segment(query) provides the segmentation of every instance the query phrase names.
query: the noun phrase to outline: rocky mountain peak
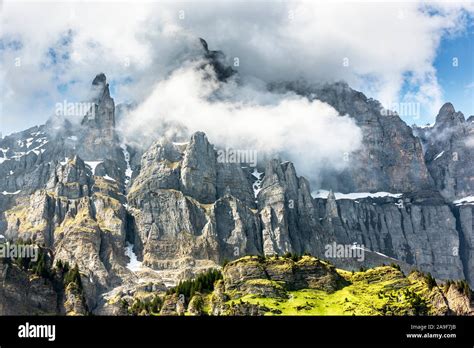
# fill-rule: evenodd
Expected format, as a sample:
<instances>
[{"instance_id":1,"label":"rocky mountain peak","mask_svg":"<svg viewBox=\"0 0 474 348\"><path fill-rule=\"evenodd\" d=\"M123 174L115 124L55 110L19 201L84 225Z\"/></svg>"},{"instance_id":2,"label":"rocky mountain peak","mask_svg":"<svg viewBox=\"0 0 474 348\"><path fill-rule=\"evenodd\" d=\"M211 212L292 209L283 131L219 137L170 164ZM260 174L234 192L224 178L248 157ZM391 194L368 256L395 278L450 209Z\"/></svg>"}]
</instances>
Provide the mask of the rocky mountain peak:
<instances>
[{"instance_id":1,"label":"rocky mountain peak","mask_svg":"<svg viewBox=\"0 0 474 348\"><path fill-rule=\"evenodd\" d=\"M191 136L190 146L196 146L200 147L203 146L208 147L210 144L205 133L201 131L194 132Z\"/></svg>"},{"instance_id":2,"label":"rocky mountain peak","mask_svg":"<svg viewBox=\"0 0 474 348\"><path fill-rule=\"evenodd\" d=\"M327 198L326 209L326 218L330 218L329 219L338 217L338 213L336 199L335 195L331 189L330 191Z\"/></svg>"},{"instance_id":3,"label":"rocky mountain peak","mask_svg":"<svg viewBox=\"0 0 474 348\"><path fill-rule=\"evenodd\" d=\"M98 152L108 152L107 148L116 143L117 139L115 131L115 105L114 100L110 95L109 86L107 82L105 74L101 73L92 80L90 104L92 103L90 110L84 117L81 124L84 128L80 130L81 134L81 143L78 148L85 149L78 152L85 158L95 159L94 156L99 148L105 148ZM111 157L101 153L99 158ZM96 147L101 144L105 146Z\"/></svg>"},{"instance_id":4,"label":"rocky mountain peak","mask_svg":"<svg viewBox=\"0 0 474 348\"><path fill-rule=\"evenodd\" d=\"M443 105L440 110L436 118L436 125L443 124L449 124L454 125L465 122L464 115L460 112L456 112L454 106L450 103L448 102Z\"/></svg>"},{"instance_id":5,"label":"rocky mountain peak","mask_svg":"<svg viewBox=\"0 0 474 348\"><path fill-rule=\"evenodd\" d=\"M104 73L101 73L97 74L92 83L92 85L96 86L97 85L105 85L106 83L106 75Z\"/></svg>"},{"instance_id":6,"label":"rocky mountain peak","mask_svg":"<svg viewBox=\"0 0 474 348\"><path fill-rule=\"evenodd\" d=\"M200 42L202 46L206 52L209 52L208 45L206 41L202 38L199 38Z\"/></svg>"},{"instance_id":7,"label":"rocky mountain peak","mask_svg":"<svg viewBox=\"0 0 474 348\"><path fill-rule=\"evenodd\" d=\"M93 101L97 104L108 102L109 102L109 104L111 99L113 103L113 99L110 96L109 85L107 81L106 75L104 73L100 73L95 76L95 77L92 82L91 88L92 92L92 101Z\"/></svg>"},{"instance_id":8,"label":"rocky mountain peak","mask_svg":"<svg viewBox=\"0 0 474 348\"><path fill-rule=\"evenodd\" d=\"M236 74L236 71L226 64L225 54L221 51L217 51L209 50L207 42L204 39L200 38L200 43L204 50L204 57L209 63L212 67L215 72L217 77L220 81L224 81L235 74Z\"/></svg>"},{"instance_id":9,"label":"rocky mountain peak","mask_svg":"<svg viewBox=\"0 0 474 348\"><path fill-rule=\"evenodd\" d=\"M215 186L216 178L216 154L214 149L203 132L196 132L191 136L191 140L185 153L183 161L183 165L181 173L181 177L184 193L194 197L200 201L207 203L215 201L216 197L216 190Z\"/></svg>"},{"instance_id":10,"label":"rocky mountain peak","mask_svg":"<svg viewBox=\"0 0 474 348\"><path fill-rule=\"evenodd\" d=\"M463 114L455 109L451 103L445 103L441 108L436 118L436 122L434 127L419 127L415 128L417 136L420 138L423 145L425 161L436 186L443 197L451 201L467 197L472 195L474 188L472 182L472 175L474 168L474 154L471 147L469 146L471 137L474 132L474 126L472 122L472 116L466 121Z\"/></svg>"}]
</instances>

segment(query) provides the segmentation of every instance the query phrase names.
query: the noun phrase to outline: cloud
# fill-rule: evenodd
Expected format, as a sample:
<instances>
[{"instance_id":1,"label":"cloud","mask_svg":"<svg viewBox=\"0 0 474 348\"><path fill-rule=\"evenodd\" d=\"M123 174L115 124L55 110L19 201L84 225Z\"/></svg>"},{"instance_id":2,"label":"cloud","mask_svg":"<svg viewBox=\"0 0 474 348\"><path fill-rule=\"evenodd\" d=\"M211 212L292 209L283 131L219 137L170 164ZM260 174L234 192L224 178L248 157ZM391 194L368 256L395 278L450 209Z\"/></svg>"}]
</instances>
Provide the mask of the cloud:
<instances>
[{"instance_id":1,"label":"cloud","mask_svg":"<svg viewBox=\"0 0 474 348\"><path fill-rule=\"evenodd\" d=\"M469 148L474 148L474 135L470 135L466 138L465 142L466 146L471 147Z\"/></svg>"},{"instance_id":2,"label":"cloud","mask_svg":"<svg viewBox=\"0 0 474 348\"><path fill-rule=\"evenodd\" d=\"M197 37L203 37L208 41L210 48L223 50L231 60L239 57L239 66L235 67L242 76L254 77L266 82L275 80L303 78L314 81L346 80L353 88L358 89L388 105L399 102L402 86L409 85L405 102L416 101L433 108L433 116L442 104L442 91L437 79L433 63L442 37L459 34L466 26L466 11L473 12L473 5L468 3L457 4L437 3L427 6L419 2L329 2L315 1L255 2L250 6L242 1L188 2L19 2L7 1L3 3L0 66L4 73L0 78L4 91L1 99L3 110L0 129L5 133L43 122L53 112L54 104L65 99L77 101L84 97L93 76L103 70L111 82L113 95L118 102L126 100L144 101L156 82L164 79L198 49L195 45ZM21 58L21 67L15 66L15 58Z\"/></svg>"},{"instance_id":3,"label":"cloud","mask_svg":"<svg viewBox=\"0 0 474 348\"><path fill-rule=\"evenodd\" d=\"M237 83L233 81L226 83L219 82L215 77L209 78L214 72L195 68L198 62L174 71L169 78L158 83L149 96L139 107L126 117L119 126L127 142L147 146L151 141L168 134L167 124L182 125L186 131L182 135L198 131L204 131L212 143L218 146L241 150L257 151L260 166L263 158L279 155L284 159L294 161L300 173L314 178L321 169L326 168L340 170L346 166L345 155L360 148L362 139L361 131L349 116L340 116L330 105L317 101L311 102L304 98L291 94L274 94L258 88L251 82ZM228 97L221 98L222 94Z\"/></svg>"},{"instance_id":4,"label":"cloud","mask_svg":"<svg viewBox=\"0 0 474 348\"><path fill-rule=\"evenodd\" d=\"M442 91L437 80L433 64L442 36L459 34L465 28L466 20L465 12L460 6L445 3L422 6L420 2L394 2L390 3L364 2L339 2L306 1L302 2L286 2L276 5L265 2L259 3L256 8L221 5L202 11L197 8L198 4L191 3L185 11L189 17L184 26L208 39L214 48L222 49L231 57L238 57L240 61L239 71L244 74L256 76L266 81L301 78L313 81L346 80L353 88L358 89L388 105L401 102L419 102L428 107L434 116L442 104ZM401 101L400 93L406 82L411 92ZM218 19L213 22L211 15ZM472 11L472 6L467 9Z\"/></svg>"}]
</instances>

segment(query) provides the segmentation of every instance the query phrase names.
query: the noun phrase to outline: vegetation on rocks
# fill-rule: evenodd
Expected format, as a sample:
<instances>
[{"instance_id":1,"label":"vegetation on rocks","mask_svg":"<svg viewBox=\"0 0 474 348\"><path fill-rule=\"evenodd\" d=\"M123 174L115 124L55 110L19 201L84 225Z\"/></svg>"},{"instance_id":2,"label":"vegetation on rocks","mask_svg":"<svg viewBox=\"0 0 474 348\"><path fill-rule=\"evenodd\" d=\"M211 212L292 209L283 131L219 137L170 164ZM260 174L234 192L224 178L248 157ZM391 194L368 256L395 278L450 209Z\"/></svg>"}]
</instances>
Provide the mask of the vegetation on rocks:
<instances>
[{"instance_id":1,"label":"vegetation on rocks","mask_svg":"<svg viewBox=\"0 0 474 348\"><path fill-rule=\"evenodd\" d=\"M234 315L438 315L448 314L450 310L442 287L438 286L431 275L416 271L407 276L401 271L398 265L376 267L359 272L351 272L335 268L328 263L309 256L297 257L276 257L267 258L255 257L246 257L227 264L223 270L225 287L225 293L219 296L227 299L222 306L221 314ZM288 265L279 264L278 269L283 271L273 277L281 277L285 271L294 275L298 264L305 263L311 265L303 275L310 279L319 277L321 282L331 282L332 287L334 278L329 277L322 270L327 271L332 269L346 282L339 282L334 291L328 291L317 282L310 282L308 287L298 288L303 282L298 278L287 277L285 282L276 282L272 279L262 278L245 279L256 275L251 272L260 266L264 268L277 260ZM259 286L274 286L274 292L264 294L255 291L248 285ZM465 292L470 291L466 283L467 282L448 282ZM239 268L238 274L245 274L239 281L235 277L237 264ZM225 277L233 275L232 281ZM318 284L311 288L312 284Z\"/></svg>"},{"instance_id":2,"label":"vegetation on rocks","mask_svg":"<svg viewBox=\"0 0 474 348\"><path fill-rule=\"evenodd\" d=\"M182 281L175 287L169 290L167 294L173 294L184 295L187 302L191 300L196 292L203 293L208 292L212 292L214 289L214 284L217 280L222 279L222 273L216 269L212 269L198 275L195 279Z\"/></svg>"},{"instance_id":3,"label":"vegetation on rocks","mask_svg":"<svg viewBox=\"0 0 474 348\"><path fill-rule=\"evenodd\" d=\"M445 315L457 312L452 308L448 293L449 286L453 286L459 291L460 297L471 291L465 282L449 281L439 286L431 275L413 270L407 277L396 264L371 268L358 272L338 269L329 263L307 255L299 256L291 255L269 257L249 256L226 263L221 272L213 269L199 275L193 280L183 281L166 293L137 297L132 302L123 301L124 307L130 315L202 315L227 315L236 316L259 315Z\"/></svg>"}]
</instances>

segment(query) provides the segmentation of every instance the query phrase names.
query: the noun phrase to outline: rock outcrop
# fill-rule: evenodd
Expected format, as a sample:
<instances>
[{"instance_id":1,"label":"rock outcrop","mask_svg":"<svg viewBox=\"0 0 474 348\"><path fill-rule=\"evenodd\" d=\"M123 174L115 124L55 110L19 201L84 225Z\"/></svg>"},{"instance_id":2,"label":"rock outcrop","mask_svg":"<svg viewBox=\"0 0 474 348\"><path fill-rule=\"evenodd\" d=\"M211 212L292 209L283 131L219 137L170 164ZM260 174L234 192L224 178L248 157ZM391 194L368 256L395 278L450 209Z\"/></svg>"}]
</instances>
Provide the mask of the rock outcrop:
<instances>
[{"instance_id":1,"label":"rock outcrop","mask_svg":"<svg viewBox=\"0 0 474 348\"><path fill-rule=\"evenodd\" d=\"M269 259L254 257L250 257L237 260L227 264L223 271L225 289L229 292L235 291L234 295L242 296L246 294L258 295L264 297L283 297L285 291L292 291L304 289L317 289L332 292L341 288L347 283L336 271L334 267L324 262L312 257L304 257L297 261L285 258L269 258Z\"/></svg>"},{"instance_id":2,"label":"rock outcrop","mask_svg":"<svg viewBox=\"0 0 474 348\"><path fill-rule=\"evenodd\" d=\"M308 252L319 256L324 248L324 244L328 240L315 214L309 183L305 178L297 176L293 164L289 162L281 163L276 160L271 160L265 168L265 177L262 183L261 191L257 194L259 213L262 224L263 252L267 255L291 252L301 254Z\"/></svg>"},{"instance_id":3,"label":"rock outcrop","mask_svg":"<svg viewBox=\"0 0 474 348\"><path fill-rule=\"evenodd\" d=\"M145 264L157 270L180 268L186 273L186 269L198 269L220 264L224 259L232 259L245 254L261 252L260 222L253 208L255 198L251 198L251 183L243 169L233 163L218 163L214 148L208 141L204 133L194 133L187 145L176 145L165 140L157 142L143 155L140 174L136 177L128 195L129 206L134 222L135 244L140 247L138 254L142 256Z\"/></svg>"}]
</instances>

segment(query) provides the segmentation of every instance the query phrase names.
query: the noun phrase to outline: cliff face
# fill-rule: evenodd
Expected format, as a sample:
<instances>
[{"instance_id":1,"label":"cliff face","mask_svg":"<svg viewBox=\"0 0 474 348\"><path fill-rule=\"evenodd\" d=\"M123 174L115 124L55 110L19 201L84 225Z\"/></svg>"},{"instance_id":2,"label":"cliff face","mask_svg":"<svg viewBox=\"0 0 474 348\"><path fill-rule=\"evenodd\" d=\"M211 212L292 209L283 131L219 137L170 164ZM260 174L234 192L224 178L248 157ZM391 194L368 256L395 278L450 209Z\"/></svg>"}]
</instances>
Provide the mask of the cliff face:
<instances>
[{"instance_id":1,"label":"cliff face","mask_svg":"<svg viewBox=\"0 0 474 348\"><path fill-rule=\"evenodd\" d=\"M260 223L254 209L255 205L249 175L236 163L217 163L216 152L203 133L196 133L191 138L189 143L177 145L164 140L156 143L143 155L140 174L136 178L128 194L129 210L133 218L136 250L143 258L145 264L158 270L179 269L183 272L196 266L208 267L212 262L216 265L227 259L232 259L240 255L261 253Z\"/></svg>"},{"instance_id":2,"label":"cliff face","mask_svg":"<svg viewBox=\"0 0 474 348\"><path fill-rule=\"evenodd\" d=\"M351 155L349 168L341 173L322 173L323 188L335 190L326 196L313 198L309 180L298 176L293 163L270 159L253 169L246 163L230 163L220 160L216 149L202 132L193 133L187 143L176 143L168 139L157 139L145 152L122 143L115 129L115 106L104 74L98 74L92 82L91 108L78 123L71 123L66 117L56 116L43 125L0 139L0 234L10 240L28 240L51 249L55 260L79 266L86 307L98 313L107 313L107 299L120 291L128 291L145 279L160 288L174 284L181 279L189 279L206 269L218 267L226 260L232 260L248 255L312 254L326 259L326 247L334 243L350 245L356 242L365 252L365 258L339 257L330 260L338 266L352 269L396 262L406 271L415 266L439 279L466 279L474 285L474 242L472 208L468 200L458 200L472 194L473 163L470 142L472 123L448 105L443 106L433 129L415 129L420 139L396 116L383 116L379 103L341 83L321 86L287 83L270 86L274 90L292 90L311 99L317 98L331 105L340 113L352 116L364 134L363 149ZM225 68L220 53L208 50L203 43L204 53L211 67L219 70L222 84L236 72ZM385 191L399 194L373 198L363 198L363 191ZM79 311L81 303L70 299L67 306L72 311ZM362 196L341 198L337 192L359 192ZM3 288L6 298L11 298L15 285ZM439 153L444 149L458 155L456 162L451 156ZM11 313L11 307L4 301L2 313Z\"/></svg>"},{"instance_id":3,"label":"cliff face","mask_svg":"<svg viewBox=\"0 0 474 348\"><path fill-rule=\"evenodd\" d=\"M65 273L57 269L55 272L47 274L38 274L38 272L25 269L25 266L5 259L0 262L0 315L83 315L87 314L87 308L83 292L81 287L74 283L65 284Z\"/></svg>"},{"instance_id":4,"label":"cliff face","mask_svg":"<svg viewBox=\"0 0 474 348\"><path fill-rule=\"evenodd\" d=\"M326 215L322 222L325 231L332 231L336 240L349 244L356 242L368 249L417 267L431 273L441 279L462 279L473 272L472 268L464 265L460 253L463 236L456 227L457 220L450 208L435 192L429 192L425 197L405 195L400 198L387 197L381 198L349 199L342 199L336 200L337 212L332 216L327 215L327 208L330 203L330 199L315 199L315 205L319 216Z\"/></svg>"},{"instance_id":5,"label":"cliff face","mask_svg":"<svg viewBox=\"0 0 474 348\"><path fill-rule=\"evenodd\" d=\"M470 205L457 205L454 209L457 219L458 229L460 232L460 247L459 254L464 266L466 279L471 285L474 284L474 206Z\"/></svg>"},{"instance_id":6,"label":"cliff face","mask_svg":"<svg viewBox=\"0 0 474 348\"><path fill-rule=\"evenodd\" d=\"M302 81L279 83L272 86L275 91L292 91L311 100L318 99L332 106L342 115L348 115L355 120L362 132L363 138L363 145L360 150L349 154L347 169L341 173L331 172L323 173L321 179L323 188L331 188L335 191L342 192L410 192L433 188L433 183L424 161L422 147L418 138L414 136L412 129L408 126L396 115L384 114L382 106L378 101L367 98L363 93L353 90L343 82L331 84L317 85L310 85Z\"/></svg>"},{"instance_id":7,"label":"cliff face","mask_svg":"<svg viewBox=\"0 0 474 348\"><path fill-rule=\"evenodd\" d=\"M58 313L58 295L50 281L46 281L40 277L31 277L16 266L8 265L2 262L0 264L0 315L53 315Z\"/></svg>"}]
</instances>

